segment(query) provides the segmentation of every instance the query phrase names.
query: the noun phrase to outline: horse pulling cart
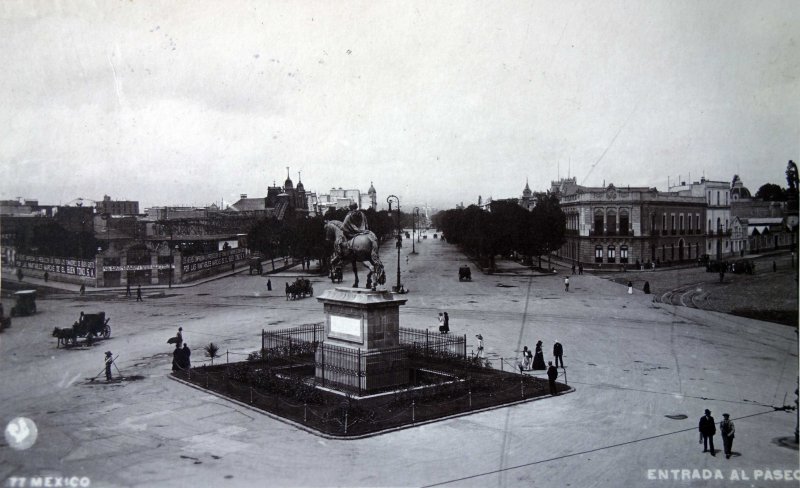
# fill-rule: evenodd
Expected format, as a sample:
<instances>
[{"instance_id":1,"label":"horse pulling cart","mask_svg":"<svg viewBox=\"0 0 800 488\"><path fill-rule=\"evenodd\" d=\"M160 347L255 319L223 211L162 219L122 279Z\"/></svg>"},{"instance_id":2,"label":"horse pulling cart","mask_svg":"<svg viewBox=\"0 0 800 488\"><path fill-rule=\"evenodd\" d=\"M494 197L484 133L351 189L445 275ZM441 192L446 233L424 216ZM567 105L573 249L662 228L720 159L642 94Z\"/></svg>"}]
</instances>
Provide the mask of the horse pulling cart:
<instances>
[{"instance_id":1,"label":"horse pulling cart","mask_svg":"<svg viewBox=\"0 0 800 488\"><path fill-rule=\"evenodd\" d=\"M74 323L72 327L66 328L55 327L52 335L58 339L57 347L62 346L77 345L78 339L85 338L86 343L90 344L95 340L100 338L107 339L111 336L111 330L109 324L110 318L105 318L105 312L101 312L94 314L83 314L79 320Z\"/></svg>"},{"instance_id":2,"label":"horse pulling cart","mask_svg":"<svg viewBox=\"0 0 800 488\"><path fill-rule=\"evenodd\" d=\"M297 278L293 284L286 283L286 294L287 300L291 299L294 300L308 296L313 296L313 287L308 279Z\"/></svg>"},{"instance_id":3,"label":"horse pulling cart","mask_svg":"<svg viewBox=\"0 0 800 488\"><path fill-rule=\"evenodd\" d=\"M333 268L332 267L330 274L330 278L333 283L337 283L335 282L341 283L343 279L343 275L342 268L341 266L337 266Z\"/></svg>"}]
</instances>

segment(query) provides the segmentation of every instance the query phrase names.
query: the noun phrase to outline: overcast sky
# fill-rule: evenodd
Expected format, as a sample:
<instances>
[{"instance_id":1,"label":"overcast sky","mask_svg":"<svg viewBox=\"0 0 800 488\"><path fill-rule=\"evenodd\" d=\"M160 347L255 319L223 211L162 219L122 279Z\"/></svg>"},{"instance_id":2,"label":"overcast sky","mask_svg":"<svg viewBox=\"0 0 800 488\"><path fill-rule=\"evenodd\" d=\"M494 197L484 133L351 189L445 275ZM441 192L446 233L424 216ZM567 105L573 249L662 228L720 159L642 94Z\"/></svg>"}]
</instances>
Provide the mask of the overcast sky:
<instances>
[{"instance_id":1,"label":"overcast sky","mask_svg":"<svg viewBox=\"0 0 800 488\"><path fill-rule=\"evenodd\" d=\"M478 197L519 197L527 179L534 191L547 189L551 180L571 174L582 184L648 185L665 191L668 178L730 180L736 172L753 192L767 181L785 186L786 161L800 158L800 4L796 1L540 1L260 2L52 1L6 0L0 3L0 169L0 198L35 197L43 203L64 203L77 197L139 200L143 206L236 201L240 193L264 197L268 184L284 182L287 165L296 186L300 170L305 189L325 194L332 186L367 190L372 180L384 207L388 193L399 195L402 205L427 203L442 208L476 201Z\"/></svg>"}]
</instances>

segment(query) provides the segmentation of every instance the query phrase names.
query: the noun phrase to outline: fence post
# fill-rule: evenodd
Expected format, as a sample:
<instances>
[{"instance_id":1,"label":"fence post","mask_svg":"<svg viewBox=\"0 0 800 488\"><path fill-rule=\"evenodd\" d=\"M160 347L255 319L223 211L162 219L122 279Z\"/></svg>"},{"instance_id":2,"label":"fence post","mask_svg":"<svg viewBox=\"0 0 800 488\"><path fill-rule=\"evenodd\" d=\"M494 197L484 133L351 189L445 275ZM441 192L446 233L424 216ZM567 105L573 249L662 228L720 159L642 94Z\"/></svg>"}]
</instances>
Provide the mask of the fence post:
<instances>
[{"instance_id":1,"label":"fence post","mask_svg":"<svg viewBox=\"0 0 800 488\"><path fill-rule=\"evenodd\" d=\"M521 395L521 396L524 400L524 382L522 377L520 377Z\"/></svg>"},{"instance_id":2,"label":"fence post","mask_svg":"<svg viewBox=\"0 0 800 488\"><path fill-rule=\"evenodd\" d=\"M265 348L265 332L263 328L262 331L262 355Z\"/></svg>"},{"instance_id":3,"label":"fence post","mask_svg":"<svg viewBox=\"0 0 800 488\"><path fill-rule=\"evenodd\" d=\"M348 412L346 409L345 413L344 430L344 434L348 433L347 432L348 422Z\"/></svg>"},{"instance_id":4,"label":"fence post","mask_svg":"<svg viewBox=\"0 0 800 488\"><path fill-rule=\"evenodd\" d=\"M425 351L426 355L428 354L429 350L429 336L427 328L425 331L425 337L426 341L425 346Z\"/></svg>"},{"instance_id":5,"label":"fence post","mask_svg":"<svg viewBox=\"0 0 800 488\"><path fill-rule=\"evenodd\" d=\"M415 402L416 401L412 400L412 423L415 423Z\"/></svg>"},{"instance_id":6,"label":"fence post","mask_svg":"<svg viewBox=\"0 0 800 488\"><path fill-rule=\"evenodd\" d=\"M251 385L250 390L250 404L253 404L253 389Z\"/></svg>"},{"instance_id":7,"label":"fence post","mask_svg":"<svg viewBox=\"0 0 800 488\"><path fill-rule=\"evenodd\" d=\"M358 363L357 370L357 379L356 377L358 384L358 395L361 396L361 350L359 347L357 354L357 359Z\"/></svg>"},{"instance_id":8,"label":"fence post","mask_svg":"<svg viewBox=\"0 0 800 488\"><path fill-rule=\"evenodd\" d=\"M471 410L472 406L472 403L471 388L468 392L469 403L469 407Z\"/></svg>"},{"instance_id":9,"label":"fence post","mask_svg":"<svg viewBox=\"0 0 800 488\"><path fill-rule=\"evenodd\" d=\"M229 352L226 348L226 366L229 362Z\"/></svg>"},{"instance_id":10,"label":"fence post","mask_svg":"<svg viewBox=\"0 0 800 488\"><path fill-rule=\"evenodd\" d=\"M307 423L307 403L304 403L304 423Z\"/></svg>"},{"instance_id":11,"label":"fence post","mask_svg":"<svg viewBox=\"0 0 800 488\"><path fill-rule=\"evenodd\" d=\"M504 358L501 357L500 360L501 368L501 372L505 371L504 370L504 368L503 361L504 363Z\"/></svg>"},{"instance_id":12,"label":"fence post","mask_svg":"<svg viewBox=\"0 0 800 488\"><path fill-rule=\"evenodd\" d=\"M323 342L321 349L321 373L322 385L324 388L325 384L325 349L324 344Z\"/></svg>"}]
</instances>

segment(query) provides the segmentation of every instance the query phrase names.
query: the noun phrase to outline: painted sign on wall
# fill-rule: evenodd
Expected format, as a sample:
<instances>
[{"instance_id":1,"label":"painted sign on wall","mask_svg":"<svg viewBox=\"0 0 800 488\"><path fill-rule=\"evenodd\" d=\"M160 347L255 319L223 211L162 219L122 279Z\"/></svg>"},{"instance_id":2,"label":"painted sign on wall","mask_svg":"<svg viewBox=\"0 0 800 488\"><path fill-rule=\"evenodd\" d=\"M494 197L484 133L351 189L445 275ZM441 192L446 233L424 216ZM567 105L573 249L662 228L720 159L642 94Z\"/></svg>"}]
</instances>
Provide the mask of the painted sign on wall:
<instances>
[{"instance_id":1,"label":"painted sign on wall","mask_svg":"<svg viewBox=\"0 0 800 488\"><path fill-rule=\"evenodd\" d=\"M84 260L69 258L65 258L17 254L15 260L15 266L19 268L43 271L50 273L56 273L91 278L95 277L95 260Z\"/></svg>"}]
</instances>

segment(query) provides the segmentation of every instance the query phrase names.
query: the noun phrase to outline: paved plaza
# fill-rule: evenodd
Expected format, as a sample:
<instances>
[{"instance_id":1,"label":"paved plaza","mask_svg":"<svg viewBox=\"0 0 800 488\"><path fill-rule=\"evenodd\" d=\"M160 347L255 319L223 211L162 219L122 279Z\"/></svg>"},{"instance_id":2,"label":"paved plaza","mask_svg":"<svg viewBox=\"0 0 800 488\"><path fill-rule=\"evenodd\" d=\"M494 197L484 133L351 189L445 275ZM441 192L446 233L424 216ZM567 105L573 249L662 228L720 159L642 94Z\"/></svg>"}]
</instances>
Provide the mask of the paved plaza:
<instances>
[{"instance_id":1,"label":"paved plaza","mask_svg":"<svg viewBox=\"0 0 800 488\"><path fill-rule=\"evenodd\" d=\"M543 340L547 360L557 339L564 345L567 381L575 393L435 422L365 439L332 440L303 431L258 412L171 380L171 346L165 342L181 326L195 366L204 361L202 347L213 340L224 354L216 361L240 361L260 346L260 331L323 322L323 308L315 298L287 302L282 289L299 271L261 277L241 273L190 287L146 290L143 303L124 298L124 292L59 293L40 299L36 316L14 319L12 328L0 334L0 404L3 426L16 416L30 417L38 427L37 443L24 452L0 445L0 479L9 487L12 480L41 476L87 477L93 486L575 486L797 486L797 481L763 481L765 471L786 470L798 476L798 451L787 444L795 429L797 414L772 408L794 402L798 368L796 328L687 307L658 304L649 296L594 275L571 276L569 292L564 292L563 275L530 275L508 263L499 275L484 275L472 267L472 282L458 282L458 266L469 263L456 247L429 237L416 245L416 256L406 241L400 261L403 284L411 291L401 313L401 326L436 329L438 311L448 311L453 334L466 334L471 348L480 332L493 367L514 367L522 348ZM81 312L106 311L113 337L90 348L57 349L52 328L70 326ZM737 424L732 458L725 459L719 434L715 437L717 456L701 453L696 423L707 407L719 423L725 411ZM102 370L104 351L112 351L123 374L142 378L122 382L88 381ZM383 249L388 285L395 284L397 259L393 246ZM316 296L334 284L320 277L312 279ZM352 275L346 268L343 286L351 283ZM690 479L710 474L712 480Z\"/></svg>"}]
</instances>

